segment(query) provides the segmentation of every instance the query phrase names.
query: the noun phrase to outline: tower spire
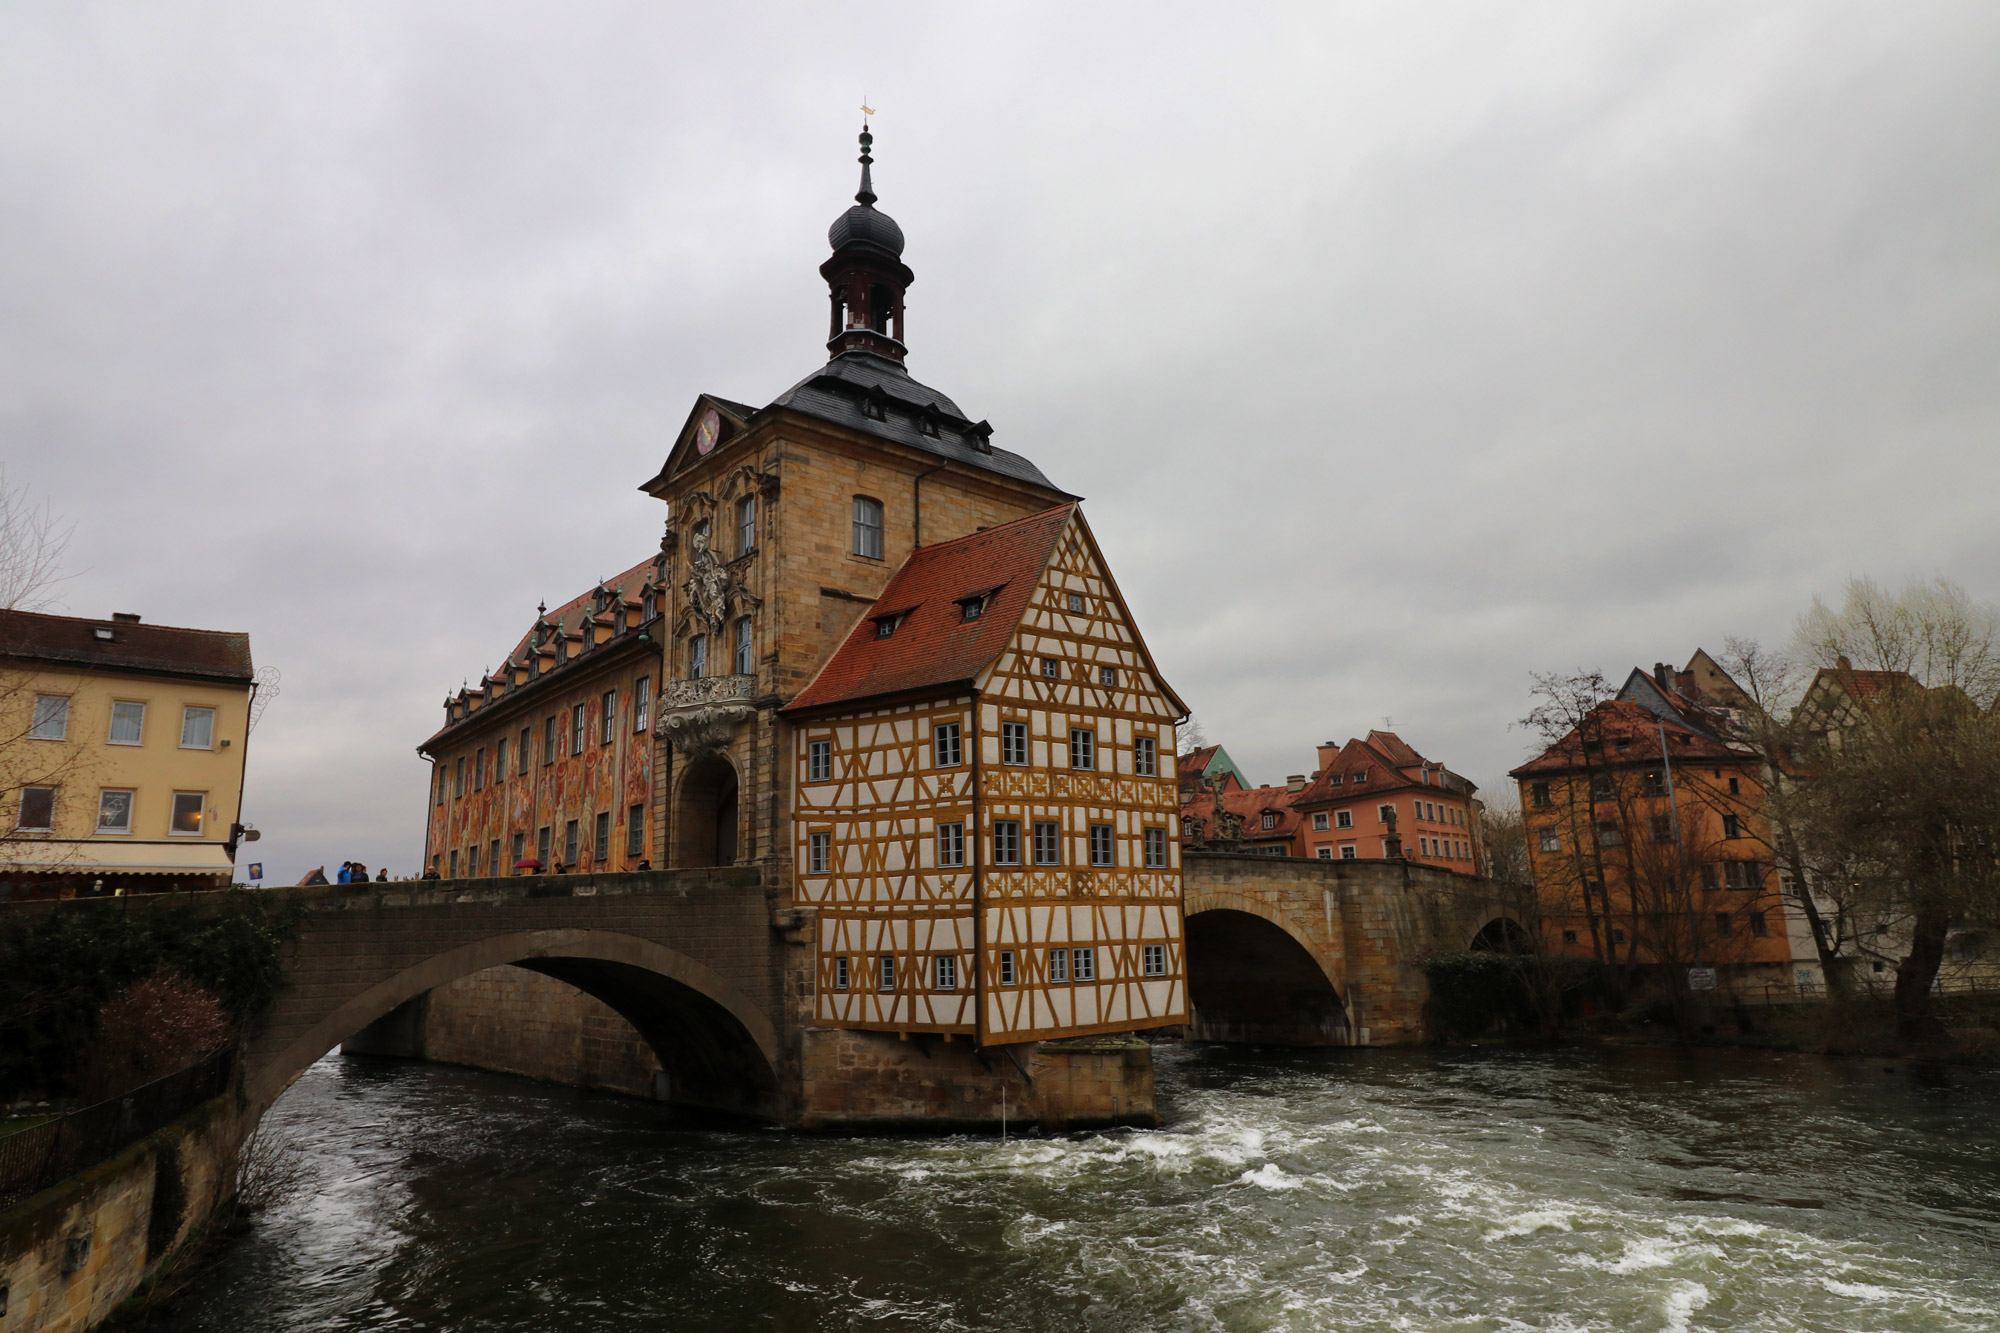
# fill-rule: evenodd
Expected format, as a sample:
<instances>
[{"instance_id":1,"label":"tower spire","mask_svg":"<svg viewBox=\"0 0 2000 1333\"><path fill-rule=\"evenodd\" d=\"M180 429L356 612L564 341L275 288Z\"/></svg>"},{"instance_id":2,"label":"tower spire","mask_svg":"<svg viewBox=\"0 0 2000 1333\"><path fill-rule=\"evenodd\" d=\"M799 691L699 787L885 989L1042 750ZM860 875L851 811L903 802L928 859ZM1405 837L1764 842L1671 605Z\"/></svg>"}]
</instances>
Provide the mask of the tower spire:
<instances>
[{"instance_id":1,"label":"tower spire","mask_svg":"<svg viewBox=\"0 0 2000 1333\"><path fill-rule=\"evenodd\" d=\"M859 160L861 167L860 188L854 197L858 203L864 206L871 206L876 202L878 197L873 190L871 176L872 154L872 135L865 120L864 126L859 136L860 152Z\"/></svg>"},{"instance_id":2,"label":"tower spire","mask_svg":"<svg viewBox=\"0 0 2000 1333\"><path fill-rule=\"evenodd\" d=\"M828 352L834 358L849 352L866 352L901 364L906 352L903 342L903 295L915 277L901 259L905 238L894 220L875 208L877 197L872 184L872 133L866 119L859 135L861 177L854 204L828 230L833 254L819 269L829 285L830 309ZM864 101L864 116L873 114Z\"/></svg>"}]
</instances>

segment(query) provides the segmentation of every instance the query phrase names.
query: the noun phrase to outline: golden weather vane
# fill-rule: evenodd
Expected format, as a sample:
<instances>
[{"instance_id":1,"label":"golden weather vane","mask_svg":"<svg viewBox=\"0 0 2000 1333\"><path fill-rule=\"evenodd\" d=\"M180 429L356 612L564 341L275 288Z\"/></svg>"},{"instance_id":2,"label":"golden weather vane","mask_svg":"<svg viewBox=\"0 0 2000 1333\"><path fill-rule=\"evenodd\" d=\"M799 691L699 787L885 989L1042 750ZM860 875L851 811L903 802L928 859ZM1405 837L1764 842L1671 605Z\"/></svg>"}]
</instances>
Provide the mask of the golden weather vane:
<instances>
[{"instance_id":1,"label":"golden weather vane","mask_svg":"<svg viewBox=\"0 0 2000 1333\"><path fill-rule=\"evenodd\" d=\"M867 99L864 93L863 103L860 108L863 112L865 117L871 117L875 114L875 110L867 104Z\"/></svg>"}]
</instances>

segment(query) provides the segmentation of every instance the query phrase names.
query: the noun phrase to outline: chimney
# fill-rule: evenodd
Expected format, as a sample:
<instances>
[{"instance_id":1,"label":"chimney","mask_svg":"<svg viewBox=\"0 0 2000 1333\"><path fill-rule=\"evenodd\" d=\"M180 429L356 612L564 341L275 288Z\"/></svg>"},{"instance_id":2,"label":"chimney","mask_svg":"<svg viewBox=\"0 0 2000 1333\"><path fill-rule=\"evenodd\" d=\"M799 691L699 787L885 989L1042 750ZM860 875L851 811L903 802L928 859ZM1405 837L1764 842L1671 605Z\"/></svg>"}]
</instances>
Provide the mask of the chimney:
<instances>
[{"instance_id":1,"label":"chimney","mask_svg":"<svg viewBox=\"0 0 2000 1333\"><path fill-rule=\"evenodd\" d=\"M140 623L141 617L138 613L117 612L112 615L113 622L126 623Z\"/></svg>"},{"instance_id":2,"label":"chimney","mask_svg":"<svg viewBox=\"0 0 2000 1333\"><path fill-rule=\"evenodd\" d=\"M1673 668L1663 663L1656 663L1654 671L1655 678L1663 689L1671 691L1676 688L1676 674Z\"/></svg>"},{"instance_id":3,"label":"chimney","mask_svg":"<svg viewBox=\"0 0 2000 1333\"><path fill-rule=\"evenodd\" d=\"M1320 772L1325 772L1331 767L1339 752L1339 745L1331 741L1320 743L1317 749L1317 754Z\"/></svg>"},{"instance_id":4,"label":"chimney","mask_svg":"<svg viewBox=\"0 0 2000 1333\"><path fill-rule=\"evenodd\" d=\"M1850 672L1853 668L1850 660L1845 654L1837 656L1836 663L1837 669L1843 672Z\"/></svg>"},{"instance_id":5,"label":"chimney","mask_svg":"<svg viewBox=\"0 0 2000 1333\"><path fill-rule=\"evenodd\" d=\"M1289 775L1286 780L1288 793L1296 793L1304 789L1308 782L1304 775Z\"/></svg>"}]
</instances>

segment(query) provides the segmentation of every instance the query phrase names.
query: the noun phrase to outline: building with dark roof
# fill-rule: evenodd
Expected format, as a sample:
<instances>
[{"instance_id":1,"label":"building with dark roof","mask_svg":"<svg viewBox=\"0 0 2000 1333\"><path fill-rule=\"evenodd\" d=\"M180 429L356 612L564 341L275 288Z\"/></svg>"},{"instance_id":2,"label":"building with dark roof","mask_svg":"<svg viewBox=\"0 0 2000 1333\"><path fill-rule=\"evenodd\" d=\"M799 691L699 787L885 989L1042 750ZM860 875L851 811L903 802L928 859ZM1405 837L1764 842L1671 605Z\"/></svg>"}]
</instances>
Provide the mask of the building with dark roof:
<instances>
[{"instance_id":1,"label":"building with dark roof","mask_svg":"<svg viewBox=\"0 0 2000 1333\"><path fill-rule=\"evenodd\" d=\"M0 610L0 888L0 897L53 897L218 887L233 878L255 675L248 634L154 625L125 612L104 620Z\"/></svg>"}]
</instances>

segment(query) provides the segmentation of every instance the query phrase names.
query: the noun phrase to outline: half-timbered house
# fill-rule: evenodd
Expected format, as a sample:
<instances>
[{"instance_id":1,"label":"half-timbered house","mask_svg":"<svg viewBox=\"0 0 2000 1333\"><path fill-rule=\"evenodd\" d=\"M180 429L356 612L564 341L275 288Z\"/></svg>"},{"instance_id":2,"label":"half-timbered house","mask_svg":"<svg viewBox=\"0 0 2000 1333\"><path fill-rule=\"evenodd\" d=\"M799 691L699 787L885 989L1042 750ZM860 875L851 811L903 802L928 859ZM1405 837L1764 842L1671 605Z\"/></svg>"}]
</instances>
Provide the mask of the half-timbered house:
<instances>
[{"instance_id":1,"label":"half-timbered house","mask_svg":"<svg viewBox=\"0 0 2000 1333\"><path fill-rule=\"evenodd\" d=\"M1186 1002L1175 776L1170 768L1175 723L1187 710L1160 677L1078 506L1073 503L912 553L815 679L783 711L795 730L794 876L798 899L817 913L816 1021L823 1026L971 1035L992 1045L1184 1023Z\"/></svg>"}]
</instances>

